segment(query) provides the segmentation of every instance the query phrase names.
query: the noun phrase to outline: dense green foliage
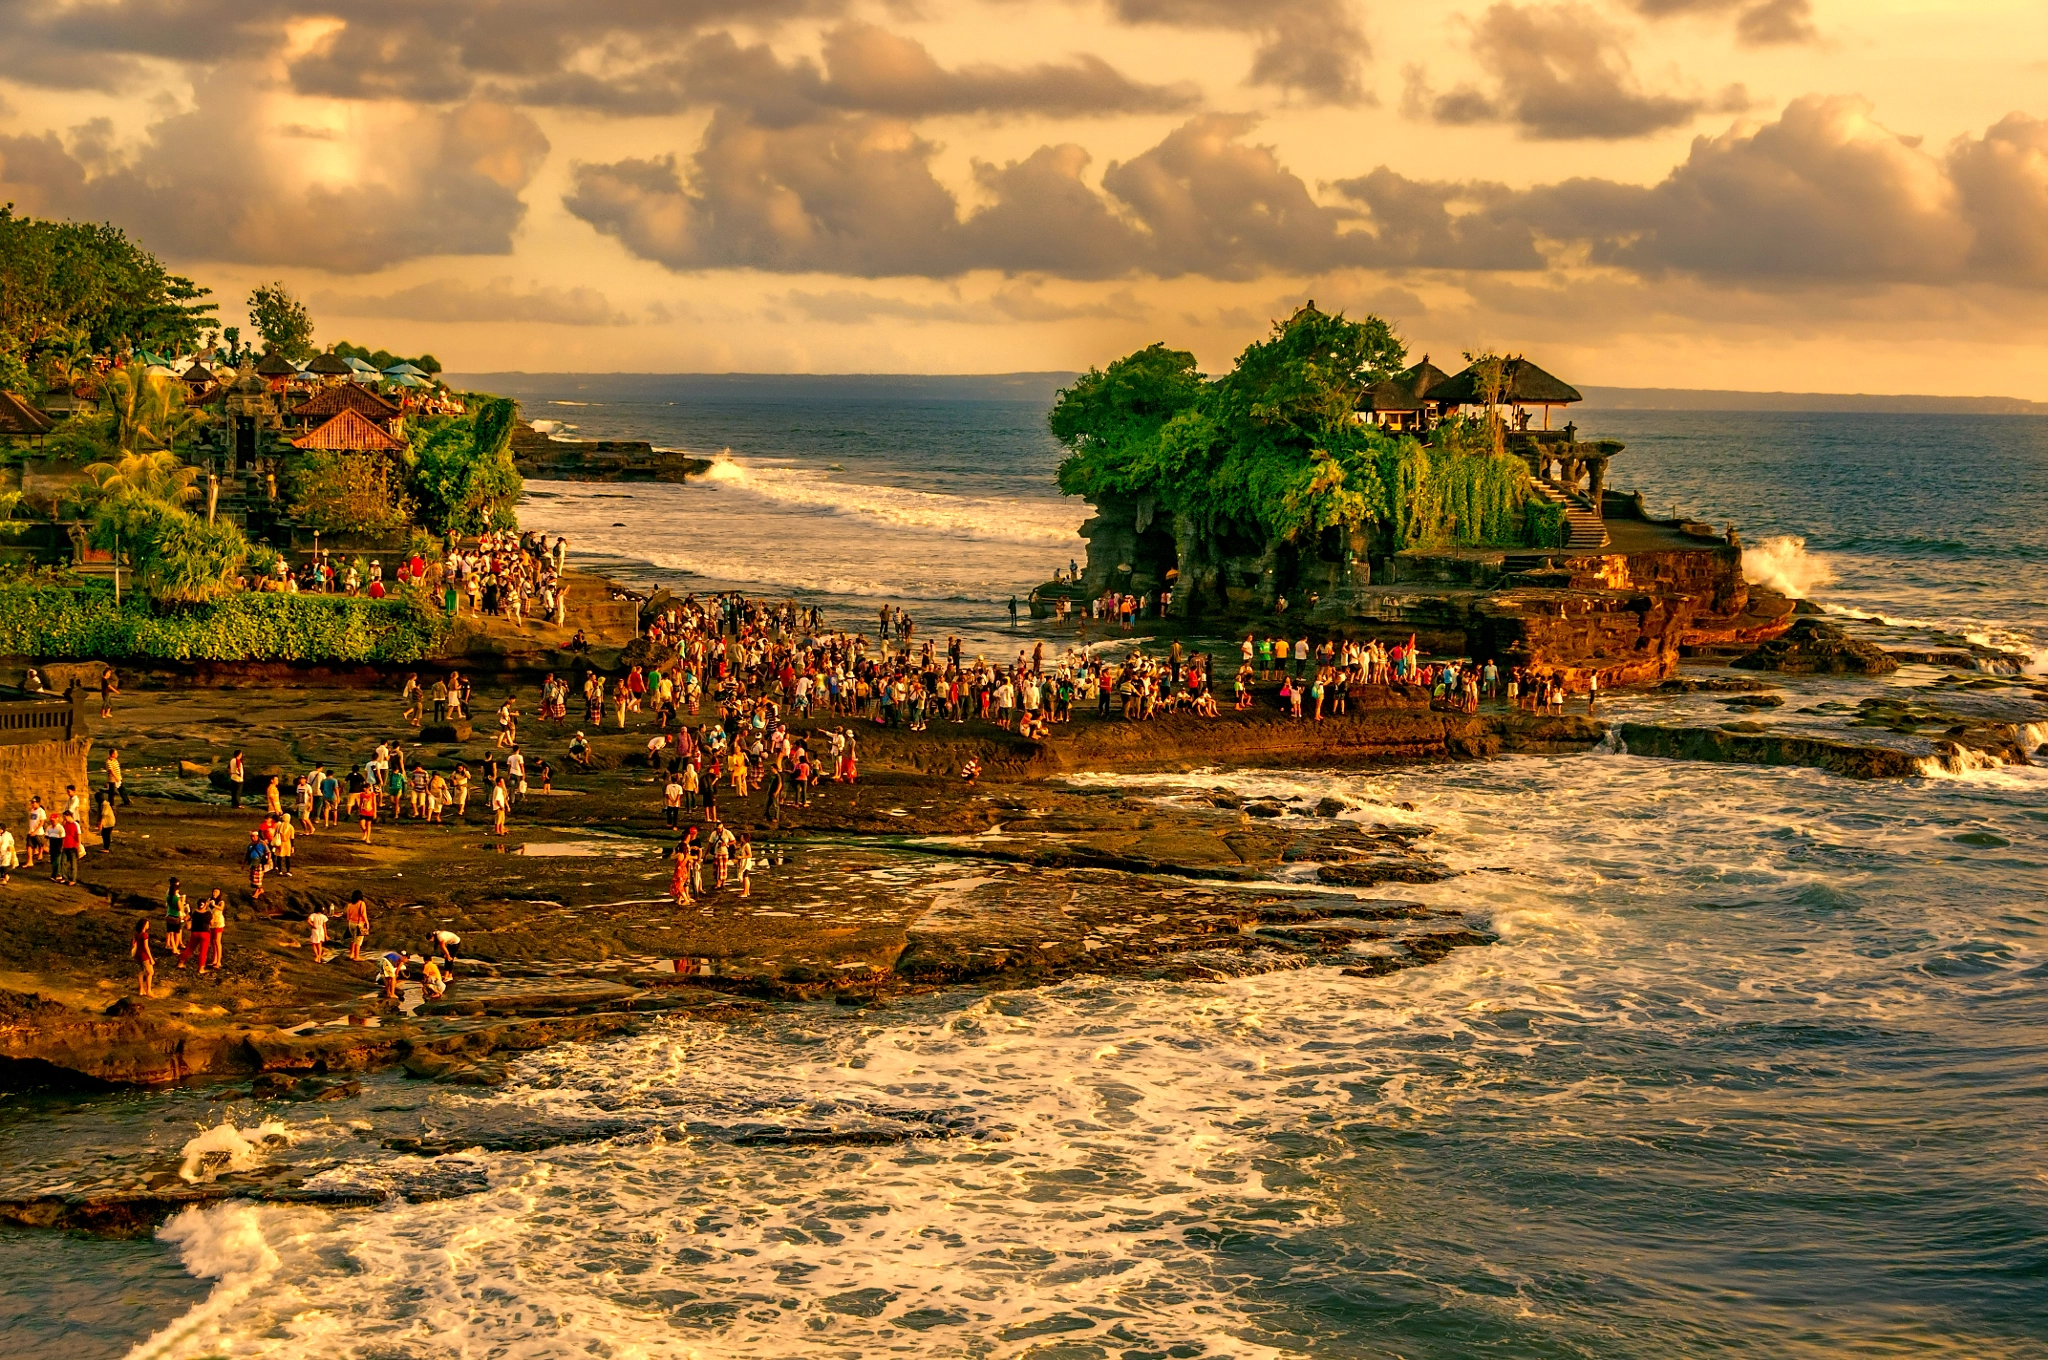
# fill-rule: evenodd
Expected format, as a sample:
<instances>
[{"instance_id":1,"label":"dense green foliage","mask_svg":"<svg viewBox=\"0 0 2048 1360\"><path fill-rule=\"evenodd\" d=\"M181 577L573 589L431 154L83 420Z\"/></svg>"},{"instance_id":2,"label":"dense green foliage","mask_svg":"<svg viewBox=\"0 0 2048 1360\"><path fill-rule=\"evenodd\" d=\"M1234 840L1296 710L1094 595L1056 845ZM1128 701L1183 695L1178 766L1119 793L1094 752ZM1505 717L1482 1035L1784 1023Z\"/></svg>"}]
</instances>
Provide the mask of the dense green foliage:
<instances>
[{"instance_id":1,"label":"dense green foliage","mask_svg":"<svg viewBox=\"0 0 2048 1360\"><path fill-rule=\"evenodd\" d=\"M309 309L281 281L256 286L247 297L247 308L252 322L267 347L295 362L304 362L318 353L312 339L314 328Z\"/></svg>"},{"instance_id":2,"label":"dense green foliage","mask_svg":"<svg viewBox=\"0 0 2048 1360\"><path fill-rule=\"evenodd\" d=\"M1366 388L1400 368L1406 352L1387 324L1374 316L1358 322L1321 312L1311 302L1242 353L1231 373L1209 382L1188 353L1156 344L1084 375L1060 394L1048 419L1052 432L1070 452L1058 471L1062 491L1097 501L1114 496L1146 498L1202 532L1300 543L1333 526L1376 529L1386 547L1525 544L1530 531L1528 473L1521 460L1496 453L1484 431L1454 421L1438 428L1427 445L1362 422L1355 415Z\"/></svg>"},{"instance_id":3,"label":"dense green foliage","mask_svg":"<svg viewBox=\"0 0 2048 1360\"><path fill-rule=\"evenodd\" d=\"M117 608L108 589L0 584L0 654L117 660L284 660L403 663L436 656L448 625L425 597L408 593L379 602L360 597L239 592L189 609L165 611L131 595Z\"/></svg>"},{"instance_id":4,"label":"dense green foliage","mask_svg":"<svg viewBox=\"0 0 2048 1360\"><path fill-rule=\"evenodd\" d=\"M16 390L47 355L112 354L139 351L175 351L195 346L215 305L201 301L209 292L186 278L169 273L157 258L128 239L123 230L104 224L57 222L16 215L10 203L0 207L0 386Z\"/></svg>"},{"instance_id":5,"label":"dense green foliage","mask_svg":"<svg viewBox=\"0 0 2048 1360\"><path fill-rule=\"evenodd\" d=\"M129 453L115 462L94 464L85 469L91 479L80 496L92 524L91 536L98 546L118 551L135 565L137 583L153 603L162 606L190 605L214 599L230 591L251 550L240 528L226 520L209 523L184 508L195 498L196 469L182 466L169 451Z\"/></svg>"},{"instance_id":6,"label":"dense green foliage","mask_svg":"<svg viewBox=\"0 0 2048 1360\"><path fill-rule=\"evenodd\" d=\"M396 483L394 463L384 458L313 450L293 455L286 468L286 488L289 511L296 522L324 533L400 535L412 524L414 506Z\"/></svg>"},{"instance_id":7,"label":"dense green foliage","mask_svg":"<svg viewBox=\"0 0 2048 1360\"><path fill-rule=\"evenodd\" d=\"M410 426L411 491L422 524L436 533L472 534L516 525L514 508L523 484L509 450L517 416L515 403L506 399L472 394L467 400L469 415L424 419Z\"/></svg>"}]
</instances>

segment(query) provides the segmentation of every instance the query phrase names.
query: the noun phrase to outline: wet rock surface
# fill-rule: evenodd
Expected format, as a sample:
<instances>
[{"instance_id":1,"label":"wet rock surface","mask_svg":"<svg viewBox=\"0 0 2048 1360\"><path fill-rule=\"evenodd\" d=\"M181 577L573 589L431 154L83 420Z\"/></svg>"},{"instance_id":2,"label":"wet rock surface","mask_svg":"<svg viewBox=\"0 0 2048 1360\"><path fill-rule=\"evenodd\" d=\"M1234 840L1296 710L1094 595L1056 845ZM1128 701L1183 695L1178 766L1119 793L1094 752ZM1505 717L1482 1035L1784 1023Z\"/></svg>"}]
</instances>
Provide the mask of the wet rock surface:
<instances>
[{"instance_id":1,"label":"wet rock surface","mask_svg":"<svg viewBox=\"0 0 2048 1360\"><path fill-rule=\"evenodd\" d=\"M417 1082L485 1088L504 1079L507 1057L564 1041L596 1039L665 1015L728 1017L767 1001L881 1002L904 991L952 985L1023 986L1086 972L1148 977L1215 976L1322 962L1403 935L1407 918L1362 898L1382 884L1429 883L1445 876L1417 832L1365 826L1342 800L1249 799L1222 789L1167 800L1073 779L1090 771L1261 764L1322 768L1590 748L1605 729L1588 718L1434 711L1421 691L1391 691L1321 724L1264 713L1132 723L1081 718L1041 744L980 722L917 733L861 725L861 781L822 787L806 809L722 800L726 823L753 836L758 868L747 897L731 886L679 907L673 900L657 772L643 761L648 726L594 731L595 768L571 769L562 754L576 723L525 724L525 750L557 765L552 791L535 784L503 838L489 835L481 802L439 824L386 817L366 844L351 823L298 837L292 875L271 874L256 899L240 861L263 804L261 778L240 810L229 805L224 755L239 749L254 773L348 766L387 738L444 773L459 759L481 776L492 733L463 742L405 727L396 695L361 689L243 687L130 692L98 740L120 746L131 795L111 854L87 853L76 888L18 874L0 928L0 1078L15 1088L148 1084L260 1074L267 1100L330 1101L367 1070L399 1066ZM173 875L194 901L218 885L230 900L224 967L201 975L162 952L162 898ZM424 953L439 928L462 937L455 982L443 1000L378 995L376 955ZM371 901L372 934L362 960L311 961L304 919L317 907L336 921L354 890ZM151 916L159 954L155 996L136 998L127 943L138 915ZM970 755L984 765L980 785L957 777ZM480 683L479 711L500 697Z\"/></svg>"},{"instance_id":2,"label":"wet rock surface","mask_svg":"<svg viewBox=\"0 0 2048 1360\"><path fill-rule=\"evenodd\" d=\"M1730 663L1736 668L1797 674L1838 674L1883 675L1898 670L1899 661L1872 642L1850 635L1842 626L1824 618L1804 617L1797 619L1785 634L1760 644L1753 652Z\"/></svg>"}]
</instances>

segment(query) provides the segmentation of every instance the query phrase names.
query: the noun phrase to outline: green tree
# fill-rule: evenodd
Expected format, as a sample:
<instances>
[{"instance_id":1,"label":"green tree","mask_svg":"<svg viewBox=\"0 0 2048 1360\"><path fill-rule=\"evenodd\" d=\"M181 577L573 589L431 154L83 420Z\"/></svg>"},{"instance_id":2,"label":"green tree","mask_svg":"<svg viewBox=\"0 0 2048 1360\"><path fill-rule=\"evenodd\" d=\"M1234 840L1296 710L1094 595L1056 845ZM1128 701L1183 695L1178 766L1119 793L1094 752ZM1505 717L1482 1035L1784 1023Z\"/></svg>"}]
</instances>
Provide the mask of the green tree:
<instances>
[{"instance_id":1,"label":"green tree","mask_svg":"<svg viewBox=\"0 0 2048 1360\"><path fill-rule=\"evenodd\" d=\"M524 485L512 460L510 442L516 420L516 406L507 399L472 395L469 415L421 421L411 427L412 491L421 520L436 533L470 534L514 524L514 507Z\"/></svg>"},{"instance_id":2,"label":"green tree","mask_svg":"<svg viewBox=\"0 0 2048 1360\"><path fill-rule=\"evenodd\" d=\"M309 310L281 281L257 286L248 296L247 306L251 321L269 348L296 362L310 359L318 352L312 341L314 326Z\"/></svg>"},{"instance_id":3,"label":"green tree","mask_svg":"<svg viewBox=\"0 0 2048 1360\"><path fill-rule=\"evenodd\" d=\"M323 533L399 534L411 524L415 507L399 488L393 463L382 456L311 451L296 456L287 467L286 480L289 507L295 520Z\"/></svg>"},{"instance_id":4,"label":"green tree","mask_svg":"<svg viewBox=\"0 0 2048 1360\"><path fill-rule=\"evenodd\" d=\"M1334 528L1375 528L1387 546L1396 548L1434 543L1523 543L1531 533L1526 468L1483 430L1451 421L1428 444L1390 434L1356 418L1366 389L1404 364L1406 350L1390 325L1375 316L1355 322L1307 303L1242 352L1230 372L1210 382L1196 371L1192 355L1156 344L1086 375L1059 395L1048 419L1053 434L1070 452L1058 471L1061 490L1097 501L1114 496L1141 498L1176 517L1176 534L1302 544Z\"/></svg>"},{"instance_id":5,"label":"green tree","mask_svg":"<svg viewBox=\"0 0 2048 1360\"><path fill-rule=\"evenodd\" d=\"M156 257L131 241L121 229L105 224L59 222L17 215L10 204L0 205L0 352L13 351L22 363L32 364L48 345L82 335L93 354L147 350L178 351L195 345L216 305L202 301L210 292L187 278L169 273Z\"/></svg>"}]
</instances>

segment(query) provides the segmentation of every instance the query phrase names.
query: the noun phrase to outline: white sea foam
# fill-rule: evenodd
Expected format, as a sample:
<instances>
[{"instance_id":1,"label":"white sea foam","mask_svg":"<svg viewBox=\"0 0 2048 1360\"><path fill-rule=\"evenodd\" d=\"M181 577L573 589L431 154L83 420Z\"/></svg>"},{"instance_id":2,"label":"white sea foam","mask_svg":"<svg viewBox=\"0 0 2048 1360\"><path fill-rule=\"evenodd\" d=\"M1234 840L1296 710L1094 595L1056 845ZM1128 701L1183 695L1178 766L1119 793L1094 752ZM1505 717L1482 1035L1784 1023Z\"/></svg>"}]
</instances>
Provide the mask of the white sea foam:
<instances>
[{"instance_id":1,"label":"white sea foam","mask_svg":"<svg viewBox=\"0 0 2048 1360\"><path fill-rule=\"evenodd\" d=\"M773 501L829 514L854 517L895 528L992 542L1065 548L1078 542L1075 531L1085 516L1075 504L1046 499L974 498L845 480L800 468L719 456L704 475L705 481Z\"/></svg>"},{"instance_id":2,"label":"white sea foam","mask_svg":"<svg viewBox=\"0 0 2048 1360\"><path fill-rule=\"evenodd\" d=\"M1743 573L1748 580L1767 586L1793 599L1807 598L1813 590L1835 580L1835 571L1821 556L1807 552L1805 538L1787 535L1770 538L1745 548L1742 558Z\"/></svg>"},{"instance_id":3,"label":"white sea foam","mask_svg":"<svg viewBox=\"0 0 2048 1360\"><path fill-rule=\"evenodd\" d=\"M193 1183L213 1180L223 1173L246 1171L263 1163L270 1152L290 1140L290 1130L281 1120L268 1120L246 1129L225 1122L202 1131L184 1144L179 1174L185 1181Z\"/></svg>"},{"instance_id":4,"label":"white sea foam","mask_svg":"<svg viewBox=\"0 0 2048 1360\"><path fill-rule=\"evenodd\" d=\"M1818 1082L1801 1077L1800 1033L1928 1025L1933 996L2033 990L2032 957L1983 952L1979 905L1921 890L1875 891L1876 875L1949 855L1966 788L1928 782L1852 786L1811 772L1637 761L1512 759L1387 774L1257 771L1107 778L1163 797L1221 787L1307 804L1337 795L1357 820L1424 827L1457 878L1388 892L1488 925L1502 942L1383 979L1344 978L1333 968L1207 985L1083 981L1033 993L923 998L868 1017L794 1008L728 1028L697 1022L524 1058L503 1089L436 1093L430 1123L502 1128L635 1124L639 1132L534 1152L409 1159L408 1167L483 1173L476 1193L349 1214L267 1208L258 1222L280 1265L161 1354L509 1356L776 1357L830 1354L1016 1357L1198 1347L1205 1358L1298 1352L1305 1314L1276 1320L1276 1290L1395 1289L1459 1334L1486 1308L1555 1320L1574 1309L1601 1336L1621 1292L1662 1353L1688 1353L1699 1309L1711 1338L1738 1334L1754 1313L1685 1293L1682 1317L1658 1306L1695 1265L1585 1226L1566 1188L1603 1185L1603 1214L1653 1214L1670 1155L1741 1158L1819 1120L1856 1176L1896 1133L1844 1093L1854 1048L1831 1039ZM1816 1356L1848 1350L1867 1320L1847 1311L1773 1334L1778 1353ZM894 1147L739 1146L735 1136L820 1127L898 1130ZM1594 1282L1596 1302L1541 1284L1542 1266L1568 1245L1573 1279ZM369 1174L337 1143L314 1188ZM1914 965L1968 955L1968 976ZM1731 1299L1761 1279L1723 1279Z\"/></svg>"},{"instance_id":5,"label":"white sea foam","mask_svg":"<svg viewBox=\"0 0 2048 1360\"><path fill-rule=\"evenodd\" d=\"M230 1203L184 1209L170 1219L158 1231L158 1239L176 1247L189 1274L217 1281L207 1297L170 1325L131 1349L126 1360L163 1360L219 1354L232 1331L225 1324L278 1269L281 1260L264 1233L263 1211L247 1203Z\"/></svg>"}]
</instances>

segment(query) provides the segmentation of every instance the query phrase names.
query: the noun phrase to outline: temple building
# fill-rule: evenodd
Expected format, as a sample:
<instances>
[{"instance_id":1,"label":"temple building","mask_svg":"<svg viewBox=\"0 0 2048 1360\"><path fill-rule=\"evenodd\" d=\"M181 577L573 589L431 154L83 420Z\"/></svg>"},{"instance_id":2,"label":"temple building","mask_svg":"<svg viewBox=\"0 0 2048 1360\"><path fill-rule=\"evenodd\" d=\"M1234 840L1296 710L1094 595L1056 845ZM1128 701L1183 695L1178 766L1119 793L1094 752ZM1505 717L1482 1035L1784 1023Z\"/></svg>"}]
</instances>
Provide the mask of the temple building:
<instances>
[{"instance_id":1,"label":"temple building","mask_svg":"<svg viewBox=\"0 0 2048 1360\"><path fill-rule=\"evenodd\" d=\"M1358 417L1393 431L1420 432L1432 427L1440 417L1442 404L1435 393L1452 380L1425 355L1418 364L1369 388L1358 405Z\"/></svg>"}]
</instances>

